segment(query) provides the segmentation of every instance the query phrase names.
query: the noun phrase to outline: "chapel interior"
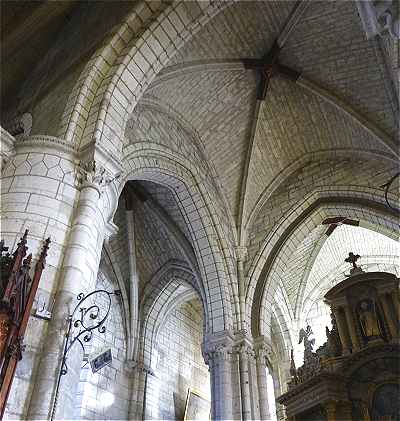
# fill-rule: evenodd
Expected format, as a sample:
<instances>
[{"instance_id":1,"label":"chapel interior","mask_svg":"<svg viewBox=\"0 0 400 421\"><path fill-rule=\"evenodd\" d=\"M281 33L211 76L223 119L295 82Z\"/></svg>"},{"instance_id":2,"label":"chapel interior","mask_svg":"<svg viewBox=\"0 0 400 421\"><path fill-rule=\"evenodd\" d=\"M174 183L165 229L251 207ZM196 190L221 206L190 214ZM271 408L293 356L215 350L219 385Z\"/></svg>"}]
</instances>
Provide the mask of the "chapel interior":
<instances>
[{"instance_id":1,"label":"chapel interior","mask_svg":"<svg viewBox=\"0 0 400 421\"><path fill-rule=\"evenodd\" d=\"M400 421L399 158L400 5L394 0L1 0L0 5L0 155L1 188L0 235L0 420L132 420Z\"/></svg>"}]
</instances>

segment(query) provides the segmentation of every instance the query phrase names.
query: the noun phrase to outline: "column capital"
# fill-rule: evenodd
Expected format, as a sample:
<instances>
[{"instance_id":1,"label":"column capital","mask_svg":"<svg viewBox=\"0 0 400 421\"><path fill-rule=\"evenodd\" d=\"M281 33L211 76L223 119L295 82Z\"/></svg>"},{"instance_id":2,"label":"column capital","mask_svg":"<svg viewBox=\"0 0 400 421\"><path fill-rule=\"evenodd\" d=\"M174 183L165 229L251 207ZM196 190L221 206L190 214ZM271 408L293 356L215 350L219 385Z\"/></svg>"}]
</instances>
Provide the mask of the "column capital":
<instances>
[{"instance_id":1,"label":"column capital","mask_svg":"<svg viewBox=\"0 0 400 421\"><path fill-rule=\"evenodd\" d=\"M272 348L271 344L267 341L265 336L262 335L254 339L254 349L256 353L256 357L261 359L269 357L272 355Z\"/></svg>"},{"instance_id":2,"label":"column capital","mask_svg":"<svg viewBox=\"0 0 400 421\"><path fill-rule=\"evenodd\" d=\"M233 348L233 352L240 355L241 356L246 356L255 358L256 356L255 352L251 344L249 344L245 342L240 342L242 343L236 344Z\"/></svg>"},{"instance_id":3,"label":"column capital","mask_svg":"<svg viewBox=\"0 0 400 421\"><path fill-rule=\"evenodd\" d=\"M220 332L211 334L206 334L202 346L202 350L204 358L208 365L209 360L215 358L221 358L226 359L232 354L234 343L234 339L232 333L229 331Z\"/></svg>"},{"instance_id":4,"label":"column capital","mask_svg":"<svg viewBox=\"0 0 400 421\"><path fill-rule=\"evenodd\" d=\"M81 160L78 164L77 170L78 174L77 178L78 186L81 190L86 187L91 187L97 189L100 196L105 188L112 183L117 180L121 177L121 173L112 174L104 167L98 164L95 160L91 160L85 161Z\"/></svg>"}]
</instances>

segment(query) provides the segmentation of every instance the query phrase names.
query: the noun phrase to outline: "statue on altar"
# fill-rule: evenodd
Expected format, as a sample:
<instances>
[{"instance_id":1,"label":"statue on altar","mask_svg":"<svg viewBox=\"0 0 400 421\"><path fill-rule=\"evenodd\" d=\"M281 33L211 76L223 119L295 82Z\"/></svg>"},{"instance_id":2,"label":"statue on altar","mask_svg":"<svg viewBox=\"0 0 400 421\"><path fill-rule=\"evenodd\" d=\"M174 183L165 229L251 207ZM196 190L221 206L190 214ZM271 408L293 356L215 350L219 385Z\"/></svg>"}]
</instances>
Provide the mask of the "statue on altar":
<instances>
[{"instance_id":1,"label":"statue on altar","mask_svg":"<svg viewBox=\"0 0 400 421\"><path fill-rule=\"evenodd\" d=\"M350 253L346 260L353 267L347 278L331 288L324 296L325 303L331 308L332 327L326 327L327 342L314 351L315 346L310 325L299 331L299 343L304 343L304 363L296 369L293 352L291 352L289 390L278 398L276 402L285 405L288 420L312 420L321 419L355 421L400 421L400 347L398 334L395 329L399 326L398 308L400 308L399 291L400 280L396 275L383 272L363 272L356 263L360 257L357 253ZM324 415L320 415L320 411L325 411Z\"/></svg>"},{"instance_id":2,"label":"statue on altar","mask_svg":"<svg viewBox=\"0 0 400 421\"><path fill-rule=\"evenodd\" d=\"M332 327L330 331L328 327L326 327L326 335L327 339L326 346L326 356L333 356L335 357L341 355L342 351L342 345L340 340L339 333L337 328L336 319L333 313L331 313L331 319Z\"/></svg>"},{"instance_id":3,"label":"statue on altar","mask_svg":"<svg viewBox=\"0 0 400 421\"><path fill-rule=\"evenodd\" d=\"M365 299L360 302L357 307L357 312L361 327L362 332L365 338L369 338L383 336L382 330L380 326L377 308L376 304L373 300Z\"/></svg>"},{"instance_id":4,"label":"statue on altar","mask_svg":"<svg viewBox=\"0 0 400 421\"><path fill-rule=\"evenodd\" d=\"M304 343L304 361L307 361L310 356L312 354L314 343L315 345L315 339L311 339L310 341L309 337L313 334L311 327L312 326L307 325L306 330L302 329L300 329L299 336L299 344Z\"/></svg>"}]
</instances>

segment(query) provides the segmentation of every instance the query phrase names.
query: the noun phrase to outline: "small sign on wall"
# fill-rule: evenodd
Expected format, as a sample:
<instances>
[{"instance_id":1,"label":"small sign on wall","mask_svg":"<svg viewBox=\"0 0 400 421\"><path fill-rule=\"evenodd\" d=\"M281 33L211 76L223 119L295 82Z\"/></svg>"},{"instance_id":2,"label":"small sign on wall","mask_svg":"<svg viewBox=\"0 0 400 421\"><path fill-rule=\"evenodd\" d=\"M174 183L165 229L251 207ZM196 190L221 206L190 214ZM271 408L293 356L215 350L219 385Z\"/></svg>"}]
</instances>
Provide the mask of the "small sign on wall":
<instances>
[{"instance_id":1,"label":"small sign on wall","mask_svg":"<svg viewBox=\"0 0 400 421\"><path fill-rule=\"evenodd\" d=\"M97 352L89 357L89 362L93 373L95 373L102 369L104 367L110 365L112 361L112 357L111 348L107 348Z\"/></svg>"}]
</instances>

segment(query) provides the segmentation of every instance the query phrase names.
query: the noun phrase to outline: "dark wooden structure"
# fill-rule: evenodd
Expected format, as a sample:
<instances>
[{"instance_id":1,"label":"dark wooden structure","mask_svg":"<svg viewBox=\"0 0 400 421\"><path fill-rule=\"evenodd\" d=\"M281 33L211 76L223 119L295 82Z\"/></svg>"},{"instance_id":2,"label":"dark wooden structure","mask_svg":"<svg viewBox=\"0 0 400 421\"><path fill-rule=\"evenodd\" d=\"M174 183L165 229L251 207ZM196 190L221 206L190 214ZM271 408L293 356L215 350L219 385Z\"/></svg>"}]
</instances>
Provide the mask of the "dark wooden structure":
<instances>
[{"instance_id":1,"label":"dark wooden structure","mask_svg":"<svg viewBox=\"0 0 400 421\"><path fill-rule=\"evenodd\" d=\"M46 240L41 253L35 267L33 277L29 275L32 259L32 254L27 255L27 240L28 230L26 230L14 253L10 255L2 240L0 244L0 411L2 419L18 361L22 359L23 339L35 296L44 267L50 240Z\"/></svg>"},{"instance_id":2,"label":"dark wooden structure","mask_svg":"<svg viewBox=\"0 0 400 421\"><path fill-rule=\"evenodd\" d=\"M305 349L303 366L296 369L292 357L291 374L288 391L276 400L285 406L289 421L343 421L400 421L400 356L399 333L400 308L399 295L399 278L392 274L379 272L365 273L354 264L350 277L336 285L324 297L332 312L332 330L327 329L327 342L315 352L312 350L313 340L308 339L308 330L303 333Z\"/></svg>"}]
</instances>

